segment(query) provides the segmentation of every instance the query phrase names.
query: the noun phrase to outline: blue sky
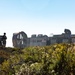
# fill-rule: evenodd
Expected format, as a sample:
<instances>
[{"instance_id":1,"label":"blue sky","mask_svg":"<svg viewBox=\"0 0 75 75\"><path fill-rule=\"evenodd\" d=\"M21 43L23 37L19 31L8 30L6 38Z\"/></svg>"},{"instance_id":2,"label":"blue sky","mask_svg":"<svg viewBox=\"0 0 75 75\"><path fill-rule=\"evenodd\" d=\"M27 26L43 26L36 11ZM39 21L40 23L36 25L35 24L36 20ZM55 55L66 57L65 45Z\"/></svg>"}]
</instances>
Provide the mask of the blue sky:
<instances>
[{"instance_id":1,"label":"blue sky","mask_svg":"<svg viewBox=\"0 0 75 75\"><path fill-rule=\"evenodd\" d=\"M13 33L21 31L25 31L23 32L27 33L28 37L29 37L33 34L47 34L49 37L52 33L55 34L59 34L63 33L65 28L67 28L71 30L73 35L74 33L75 35L75 27L74 29L75 25L75 0L0 0L0 35L2 35L5 31L7 34L7 46L12 46L12 39Z\"/></svg>"}]
</instances>

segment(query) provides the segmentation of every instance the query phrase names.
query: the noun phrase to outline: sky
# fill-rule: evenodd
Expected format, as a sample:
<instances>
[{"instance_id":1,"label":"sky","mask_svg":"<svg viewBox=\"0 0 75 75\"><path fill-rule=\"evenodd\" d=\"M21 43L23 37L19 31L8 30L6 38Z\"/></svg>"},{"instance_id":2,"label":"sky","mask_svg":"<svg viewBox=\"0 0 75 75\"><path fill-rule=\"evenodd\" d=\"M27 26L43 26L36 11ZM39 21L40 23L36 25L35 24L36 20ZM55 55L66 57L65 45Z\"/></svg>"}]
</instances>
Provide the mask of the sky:
<instances>
[{"instance_id":1,"label":"sky","mask_svg":"<svg viewBox=\"0 0 75 75\"><path fill-rule=\"evenodd\" d=\"M63 33L65 28L70 29L73 35L74 33L75 35L75 27L74 29L75 25L75 0L0 0L0 35L3 35L4 32L6 32L7 38L7 45L5 46L10 47L12 47L12 39L13 33L23 31L27 34L28 38L29 37L33 34L42 34L46 35L45 34L49 36Z\"/></svg>"}]
</instances>

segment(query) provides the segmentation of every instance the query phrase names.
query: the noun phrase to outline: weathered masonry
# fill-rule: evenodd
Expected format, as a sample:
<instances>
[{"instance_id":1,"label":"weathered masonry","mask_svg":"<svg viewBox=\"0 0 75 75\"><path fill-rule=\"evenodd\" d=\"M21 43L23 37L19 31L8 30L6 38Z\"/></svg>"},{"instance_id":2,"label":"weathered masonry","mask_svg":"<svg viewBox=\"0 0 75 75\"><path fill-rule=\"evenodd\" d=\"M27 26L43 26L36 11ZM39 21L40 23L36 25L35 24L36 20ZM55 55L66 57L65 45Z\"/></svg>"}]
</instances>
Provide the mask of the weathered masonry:
<instances>
[{"instance_id":1,"label":"weathered masonry","mask_svg":"<svg viewBox=\"0 0 75 75\"><path fill-rule=\"evenodd\" d=\"M13 33L12 41L13 43L14 48L15 47L22 48L30 46L44 46L53 44L58 43L75 43L75 34L71 34L71 31L69 29L65 29L64 31L65 32L59 35L54 35L51 37L47 37L49 36L41 34L35 35L37 34L32 35L30 38L26 36L28 35L26 33L22 31L17 33Z\"/></svg>"}]
</instances>

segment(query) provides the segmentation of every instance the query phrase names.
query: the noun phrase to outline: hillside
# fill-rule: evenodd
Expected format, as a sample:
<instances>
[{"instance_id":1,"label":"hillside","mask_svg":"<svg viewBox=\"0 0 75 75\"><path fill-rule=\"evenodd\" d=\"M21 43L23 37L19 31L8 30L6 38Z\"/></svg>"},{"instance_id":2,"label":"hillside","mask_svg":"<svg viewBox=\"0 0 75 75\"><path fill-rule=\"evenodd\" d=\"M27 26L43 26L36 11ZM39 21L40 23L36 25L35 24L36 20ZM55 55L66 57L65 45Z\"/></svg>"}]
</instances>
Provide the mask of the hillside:
<instances>
[{"instance_id":1,"label":"hillside","mask_svg":"<svg viewBox=\"0 0 75 75\"><path fill-rule=\"evenodd\" d=\"M55 45L40 47L36 46L38 47L28 47L24 49L12 48L4 48L0 47L0 75L75 75L75 45L73 44L55 44Z\"/></svg>"}]
</instances>

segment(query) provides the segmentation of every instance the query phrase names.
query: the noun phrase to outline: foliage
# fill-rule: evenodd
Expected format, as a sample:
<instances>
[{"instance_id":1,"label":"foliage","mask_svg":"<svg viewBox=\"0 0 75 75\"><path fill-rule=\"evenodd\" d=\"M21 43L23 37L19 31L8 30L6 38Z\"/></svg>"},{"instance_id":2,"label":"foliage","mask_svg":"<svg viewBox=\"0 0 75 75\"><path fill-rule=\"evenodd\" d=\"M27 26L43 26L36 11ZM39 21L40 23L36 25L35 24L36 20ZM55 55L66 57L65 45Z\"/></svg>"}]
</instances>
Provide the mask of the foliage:
<instances>
[{"instance_id":1,"label":"foliage","mask_svg":"<svg viewBox=\"0 0 75 75\"><path fill-rule=\"evenodd\" d=\"M10 57L4 60L0 65L0 73L1 73L0 75L5 75L3 74L8 75L75 75L75 45L73 44L57 44L53 45L41 47L37 46L38 47L28 47L24 49L20 50L20 49L13 48L11 52L11 47L9 51Z\"/></svg>"}]
</instances>

